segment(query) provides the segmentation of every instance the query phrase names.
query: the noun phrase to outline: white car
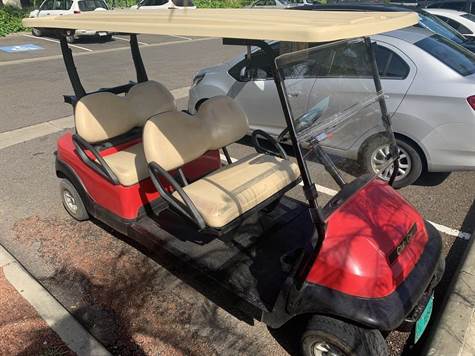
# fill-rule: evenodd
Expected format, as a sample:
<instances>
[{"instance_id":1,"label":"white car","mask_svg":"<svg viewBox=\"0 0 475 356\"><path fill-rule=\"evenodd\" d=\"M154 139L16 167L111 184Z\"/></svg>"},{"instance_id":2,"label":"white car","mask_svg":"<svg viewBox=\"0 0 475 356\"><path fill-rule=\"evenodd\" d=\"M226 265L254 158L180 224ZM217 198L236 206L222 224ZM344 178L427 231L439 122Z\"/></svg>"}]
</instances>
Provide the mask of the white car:
<instances>
[{"instance_id":1,"label":"white car","mask_svg":"<svg viewBox=\"0 0 475 356\"><path fill-rule=\"evenodd\" d=\"M140 10L147 10L168 9L197 9L192 0L141 0L138 4L131 7L131 9Z\"/></svg>"},{"instance_id":2,"label":"white car","mask_svg":"<svg viewBox=\"0 0 475 356\"><path fill-rule=\"evenodd\" d=\"M465 36L475 38L475 15L465 12L454 10L448 9L430 8L424 9L424 10L436 16L448 24L459 32Z\"/></svg>"},{"instance_id":3,"label":"white car","mask_svg":"<svg viewBox=\"0 0 475 356\"><path fill-rule=\"evenodd\" d=\"M392 126L400 152L399 171L394 186L401 187L413 183L423 171L436 172L448 172L458 170L475 170L475 66L475 55L452 41L423 28L410 27L405 29L374 36L376 58L385 94L387 107L392 119ZM277 89L271 76L272 68L265 64L266 55L261 49L252 51L251 60L243 54L226 63L199 71L195 77L189 93L188 111L194 114L208 98L221 95L231 96L245 109L251 129L260 129L276 137L281 133L285 126L285 120L277 95ZM365 92L366 88L357 86L364 74L347 73L345 64L363 57L353 50L338 51L322 52L320 61L312 60L304 61L290 76L286 83L287 94L295 118L307 112L324 97L338 91L339 95L332 99L329 110L335 110L346 105L350 98ZM358 136L352 130L357 130L356 124L334 133L324 148L337 156L359 161L366 170L377 173L382 154L380 140L369 129ZM273 42L271 46L276 54L285 54L299 44ZM368 78L368 88L371 83Z\"/></svg>"},{"instance_id":4,"label":"white car","mask_svg":"<svg viewBox=\"0 0 475 356\"><path fill-rule=\"evenodd\" d=\"M104 0L44 0L38 9L30 12L29 17L31 18L47 16L54 16L76 14L80 14L81 12L98 11L104 11L108 10L108 6ZM66 40L71 43L81 36L97 36L104 40L110 40L112 35L107 32L99 32L87 30L78 30L74 31L67 31ZM32 34L39 37L47 33L48 29L38 28L32 28Z\"/></svg>"},{"instance_id":5,"label":"white car","mask_svg":"<svg viewBox=\"0 0 475 356\"><path fill-rule=\"evenodd\" d=\"M311 5L312 5L316 2L312 0L257 0L248 7L255 8L289 8L298 6Z\"/></svg>"}]
</instances>

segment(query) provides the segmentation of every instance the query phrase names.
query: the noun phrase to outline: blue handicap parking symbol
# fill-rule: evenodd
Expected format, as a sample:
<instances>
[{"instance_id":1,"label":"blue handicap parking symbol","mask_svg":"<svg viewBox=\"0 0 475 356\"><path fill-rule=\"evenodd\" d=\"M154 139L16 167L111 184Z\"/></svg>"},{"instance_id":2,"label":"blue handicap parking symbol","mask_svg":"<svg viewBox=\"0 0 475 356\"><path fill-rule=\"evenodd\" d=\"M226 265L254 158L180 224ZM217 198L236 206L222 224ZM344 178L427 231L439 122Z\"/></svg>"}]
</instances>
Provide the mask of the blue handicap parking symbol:
<instances>
[{"instance_id":1,"label":"blue handicap parking symbol","mask_svg":"<svg viewBox=\"0 0 475 356\"><path fill-rule=\"evenodd\" d=\"M9 53L23 52L41 50L43 49L43 47L33 44L25 44L21 45L5 46L0 46L0 50Z\"/></svg>"}]
</instances>

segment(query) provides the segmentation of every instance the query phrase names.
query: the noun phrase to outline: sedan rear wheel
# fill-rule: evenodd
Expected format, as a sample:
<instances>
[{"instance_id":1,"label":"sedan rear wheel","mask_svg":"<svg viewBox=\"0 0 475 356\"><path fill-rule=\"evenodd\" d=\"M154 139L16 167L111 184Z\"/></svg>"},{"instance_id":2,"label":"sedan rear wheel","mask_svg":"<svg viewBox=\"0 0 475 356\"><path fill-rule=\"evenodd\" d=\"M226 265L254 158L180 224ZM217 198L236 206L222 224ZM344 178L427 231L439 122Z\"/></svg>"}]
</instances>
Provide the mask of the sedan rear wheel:
<instances>
[{"instance_id":1,"label":"sedan rear wheel","mask_svg":"<svg viewBox=\"0 0 475 356\"><path fill-rule=\"evenodd\" d=\"M362 153L361 162L364 168L370 173L376 174L383 180L389 181L393 173L394 169L393 165L387 166L387 163L390 158L389 145L386 138L380 137L376 137L367 144ZM398 146L399 160L399 168L393 186L396 188L402 188L415 182L421 175L423 167L422 158L418 150L409 143L400 139L395 139Z\"/></svg>"}]
</instances>

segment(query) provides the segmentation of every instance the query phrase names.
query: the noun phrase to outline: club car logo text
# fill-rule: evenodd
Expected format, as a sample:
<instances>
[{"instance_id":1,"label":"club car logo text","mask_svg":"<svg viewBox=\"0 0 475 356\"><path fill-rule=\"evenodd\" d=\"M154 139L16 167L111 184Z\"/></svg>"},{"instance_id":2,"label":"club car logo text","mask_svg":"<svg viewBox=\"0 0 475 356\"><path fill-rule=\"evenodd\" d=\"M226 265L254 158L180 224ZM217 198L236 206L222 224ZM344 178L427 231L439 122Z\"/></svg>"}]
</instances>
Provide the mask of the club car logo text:
<instances>
[{"instance_id":1,"label":"club car logo text","mask_svg":"<svg viewBox=\"0 0 475 356\"><path fill-rule=\"evenodd\" d=\"M394 262L394 261L405 249L415 235L417 231L417 225L414 223L396 248L391 254L389 258L390 263Z\"/></svg>"}]
</instances>

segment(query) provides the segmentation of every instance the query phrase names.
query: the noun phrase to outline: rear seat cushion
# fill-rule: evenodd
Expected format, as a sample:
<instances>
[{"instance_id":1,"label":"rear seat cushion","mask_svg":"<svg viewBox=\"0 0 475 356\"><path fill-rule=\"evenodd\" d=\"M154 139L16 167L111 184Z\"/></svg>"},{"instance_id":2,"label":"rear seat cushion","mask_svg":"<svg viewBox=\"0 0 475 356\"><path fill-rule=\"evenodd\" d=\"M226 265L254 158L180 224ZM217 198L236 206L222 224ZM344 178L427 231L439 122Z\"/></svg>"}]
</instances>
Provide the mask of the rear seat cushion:
<instances>
[{"instance_id":1,"label":"rear seat cushion","mask_svg":"<svg viewBox=\"0 0 475 356\"><path fill-rule=\"evenodd\" d=\"M117 177L121 185L126 186L130 186L135 184L149 176L147 163L144 155L142 143L140 143L122 150L116 153L103 157L108 165Z\"/></svg>"},{"instance_id":2,"label":"rear seat cushion","mask_svg":"<svg viewBox=\"0 0 475 356\"><path fill-rule=\"evenodd\" d=\"M78 101L75 110L75 123L77 134L90 143L94 144L126 133L136 127L142 127L151 116L176 109L175 101L171 93L160 83L153 81L140 83L131 88L129 92L126 96L120 96L106 92L90 94L85 96Z\"/></svg>"},{"instance_id":3,"label":"rear seat cushion","mask_svg":"<svg viewBox=\"0 0 475 356\"><path fill-rule=\"evenodd\" d=\"M143 135L144 151L148 162L155 162L168 171L180 167L189 162L200 157L208 150L209 142L209 136L203 122L192 116L182 112L177 111L173 111L158 115L150 119L145 125Z\"/></svg>"},{"instance_id":4,"label":"rear seat cushion","mask_svg":"<svg viewBox=\"0 0 475 356\"><path fill-rule=\"evenodd\" d=\"M225 166L207 176L188 185L183 188L194 204L208 226L217 228L222 227L283 189L298 179L300 173L297 165L289 161L272 156L255 153L248 156L229 166ZM183 201L178 193L174 191L173 195L177 200Z\"/></svg>"}]
</instances>

